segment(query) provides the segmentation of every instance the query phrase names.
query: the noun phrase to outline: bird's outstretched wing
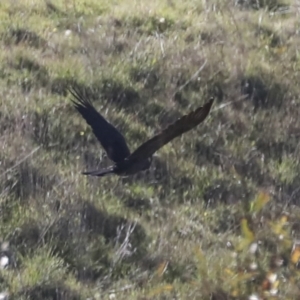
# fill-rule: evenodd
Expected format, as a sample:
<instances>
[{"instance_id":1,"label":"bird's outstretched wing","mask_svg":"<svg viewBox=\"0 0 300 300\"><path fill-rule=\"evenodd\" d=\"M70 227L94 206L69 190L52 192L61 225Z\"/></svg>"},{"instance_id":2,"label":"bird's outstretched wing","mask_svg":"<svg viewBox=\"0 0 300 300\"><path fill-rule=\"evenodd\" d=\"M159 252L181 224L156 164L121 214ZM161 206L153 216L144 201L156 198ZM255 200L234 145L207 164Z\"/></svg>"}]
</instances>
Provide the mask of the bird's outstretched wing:
<instances>
[{"instance_id":1,"label":"bird's outstretched wing","mask_svg":"<svg viewBox=\"0 0 300 300\"><path fill-rule=\"evenodd\" d=\"M76 100L72 100L75 107L85 120L91 127L95 135L107 153L108 157L114 162L118 162L123 160L130 155L130 151L126 143L124 136L111 124L99 113L96 110L89 99L76 87L68 88L69 91Z\"/></svg>"},{"instance_id":2,"label":"bird's outstretched wing","mask_svg":"<svg viewBox=\"0 0 300 300\"><path fill-rule=\"evenodd\" d=\"M144 159L151 156L158 150L173 139L190 130L205 120L209 113L213 103L214 99L212 97L204 106L199 108L180 118L172 124L171 124L158 134L153 137L144 143L135 150L127 159L132 161L136 161Z\"/></svg>"}]
</instances>

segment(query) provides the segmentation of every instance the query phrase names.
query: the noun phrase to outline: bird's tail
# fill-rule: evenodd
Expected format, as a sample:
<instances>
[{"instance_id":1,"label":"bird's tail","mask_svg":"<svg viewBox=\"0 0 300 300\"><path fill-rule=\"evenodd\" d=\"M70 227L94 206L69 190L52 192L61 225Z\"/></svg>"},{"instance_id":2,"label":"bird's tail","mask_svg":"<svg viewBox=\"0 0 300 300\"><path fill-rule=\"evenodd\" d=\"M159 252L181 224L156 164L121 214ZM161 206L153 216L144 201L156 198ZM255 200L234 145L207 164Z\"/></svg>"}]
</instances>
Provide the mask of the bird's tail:
<instances>
[{"instance_id":1,"label":"bird's tail","mask_svg":"<svg viewBox=\"0 0 300 300\"><path fill-rule=\"evenodd\" d=\"M111 167L104 169L96 170L86 171L81 173L84 175L96 176L101 177L106 176L106 175L114 173L114 167L112 166Z\"/></svg>"}]
</instances>

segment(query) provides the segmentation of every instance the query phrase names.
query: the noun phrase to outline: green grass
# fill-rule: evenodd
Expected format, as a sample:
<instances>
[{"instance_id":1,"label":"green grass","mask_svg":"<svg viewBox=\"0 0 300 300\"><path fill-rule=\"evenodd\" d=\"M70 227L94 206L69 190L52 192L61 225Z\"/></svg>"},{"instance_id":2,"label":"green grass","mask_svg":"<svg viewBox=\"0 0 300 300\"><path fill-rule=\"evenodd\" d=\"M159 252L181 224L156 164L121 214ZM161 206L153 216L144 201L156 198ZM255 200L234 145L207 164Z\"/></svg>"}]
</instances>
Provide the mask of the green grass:
<instances>
[{"instance_id":1,"label":"green grass","mask_svg":"<svg viewBox=\"0 0 300 300\"><path fill-rule=\"evenodd\" d=\"M260 299L295 299L299 297L299 270L300 252L296 242L299 238L299 186L300 160L299 155L300 101L299 10L292 1L101 1L92 0L56 1L4 1L0 2L0 148L0 255L9 257L9 266L0 269L0 292L5 292L13 299L245 299L255 295ZM124 133L132 150L178 117L203 104L213 95L216 99L211 114L203 124L167 145L158 152L149 171L126 178L110 177L92 178L81 175L82 170L110 164L109 160L88 126L73 107L66 89L71 83L86 91L98 110ZM276 280L268 279L276 273Z\"/></svg>"}]
</instances>

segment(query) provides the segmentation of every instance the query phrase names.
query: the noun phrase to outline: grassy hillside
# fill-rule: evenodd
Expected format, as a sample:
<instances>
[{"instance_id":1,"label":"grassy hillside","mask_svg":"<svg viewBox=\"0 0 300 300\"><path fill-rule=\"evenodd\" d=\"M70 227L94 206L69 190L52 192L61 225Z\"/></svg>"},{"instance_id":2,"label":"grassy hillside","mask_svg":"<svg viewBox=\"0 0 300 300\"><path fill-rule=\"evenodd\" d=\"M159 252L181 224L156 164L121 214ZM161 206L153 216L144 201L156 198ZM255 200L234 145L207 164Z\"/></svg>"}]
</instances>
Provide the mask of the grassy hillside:
<instances>
[{"instance_id":1,"label":"grassy hillside","mask_svg":"<svg viewBox=\"0 0 300 300\"><path fill-rule=\"evenodd\" d=\"M300 34L300 9L298 1L231 1L227 0L189 1L70 0L58 1L27 0L19 1L1 0L0 5L0 215L0 296L12 299L210 299L299 299L300 221L300 117ZM89 95L96 108L124 133L132 150L149 137L180 116L203 104L213 95L216 99L211 114L205 122L192 131L173 141L158 152L149 171L126 178L113 177L92 178L81 175L81 171L110 163L90 129L73 107L66 89L70 84L75 84Z\"/></svg>"}]
</instances>

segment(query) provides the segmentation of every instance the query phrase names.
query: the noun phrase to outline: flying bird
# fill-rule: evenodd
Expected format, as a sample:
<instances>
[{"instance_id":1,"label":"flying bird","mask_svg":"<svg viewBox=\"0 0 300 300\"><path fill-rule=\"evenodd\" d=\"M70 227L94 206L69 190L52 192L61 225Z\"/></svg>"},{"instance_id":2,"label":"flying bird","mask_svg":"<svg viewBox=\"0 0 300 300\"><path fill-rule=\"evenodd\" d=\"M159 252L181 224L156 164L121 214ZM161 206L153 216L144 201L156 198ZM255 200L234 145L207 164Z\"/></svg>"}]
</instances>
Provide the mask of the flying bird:
<instances>
[{"instance_id":1,"label":"flying bird","mask_svg":"<svg viewBox=\"0 0 300 300\"><path fill-rule=\"evenodd\" d=\"M212 98L203 106L196 109L188 114L183 116L176 121L148 140L131 153L124 137L120 132L99 113L96 110L89 99L77 88L73 87L68 89L74 98L72 101L74 106L76 109L90 126L92 128L93 132L106 152L108 157L115 163L108 168L83 172L82 174L101 177L110 174L116 174L120 176L124 176L131 175L149 168L151 164L153 154L162 147L173 139L190 130L205 120L209 113L213 103L214 99Z\"/></svg>"}]
</instances>

